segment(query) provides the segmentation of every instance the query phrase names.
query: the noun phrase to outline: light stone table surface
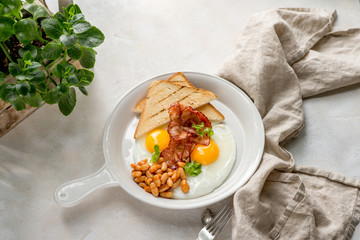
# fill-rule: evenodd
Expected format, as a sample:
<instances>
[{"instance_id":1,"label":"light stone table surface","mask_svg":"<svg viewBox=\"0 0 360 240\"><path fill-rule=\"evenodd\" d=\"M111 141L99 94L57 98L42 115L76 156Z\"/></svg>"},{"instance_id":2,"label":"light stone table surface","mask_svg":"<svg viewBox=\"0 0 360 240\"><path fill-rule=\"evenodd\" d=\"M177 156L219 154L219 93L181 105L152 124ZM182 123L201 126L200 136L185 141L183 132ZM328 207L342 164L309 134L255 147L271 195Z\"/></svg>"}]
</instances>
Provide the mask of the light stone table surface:
<instances>
[{"instance_id":1,"label":"light stone table surface","mask_svg":"<svg viewBox=\"0 0 360 240\"><path fill-rule=\"evenodd\" d=\"M93 84L88 88L89 96L78 95L77 107L69 117L62 116L56 106L45 105L0 140L0 240L75 239L79 240L152 239L169 239L174 240L195 239L202 226L200 220L204 208L183 211L167 210L150 206L133 198L119 187L95 191L80 204L71 208L64 208L56 204L52 197L56 188L67 181L92 174L103 165L102 134L105 122L119 98L140 81L159 74L176 71L196 71L208 73L215 73L232 51L237 38L250 15L263 10L281 7L310 7L336 9L339 16L333 30L343 30L360 26L360 5L358 0L300 0L296 1L280 0L250 0L199 1L111 0L104 1L88 0L77 0L89 22L103 30L106 37L105 43L96 49L97 59ZM311 165L352 177L360 178L360 84L305 100L305 127L299 137L289 143L288 148L292 153L298 165ZM218 239L231 239L231 225L227 224ZM209 207L216 212L225 204L232 205L231 197ZM48 1L52 11L57 11L57 1ZM360 230L356 229L353 239L360 239Z\"/></svg>"}]
</instances>

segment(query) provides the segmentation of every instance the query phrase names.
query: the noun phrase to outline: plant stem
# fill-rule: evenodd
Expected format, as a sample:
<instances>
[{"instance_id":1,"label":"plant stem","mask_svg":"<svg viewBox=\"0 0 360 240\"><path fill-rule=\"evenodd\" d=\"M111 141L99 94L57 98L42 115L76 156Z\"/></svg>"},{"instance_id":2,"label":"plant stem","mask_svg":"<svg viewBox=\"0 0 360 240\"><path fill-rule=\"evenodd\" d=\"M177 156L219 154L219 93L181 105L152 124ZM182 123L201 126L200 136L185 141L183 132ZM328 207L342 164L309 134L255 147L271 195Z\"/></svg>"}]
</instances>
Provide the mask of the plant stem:
<instances>
[{"instance_id":1,"label":"plant stem","mask_svg":"<svg viewBox=\"0 0 360 240\"><path fill-rule=\"evenodd\" d=\"M43 43L47 44L48 42L48 41L44 39L40 36L38 36L37 35L36 40L38 40Z\"/></svg>"},{"instance_id":2,"label":"plant stem","mask_svg":"<svg viewBox=\"0 0 360 240\"><path fill-rule=\"evenodd\" d=\"M41 64L45 70L48 76L51 81L52 82L56 85L54 86L57 86L57 84L55 80L51 77L51 75L48 70L47 66L45 66L42 62Z\"/></svg>"},{"instance_id":3,"label":"plant stem","mask_svg":"<svg viewBox=\"0 0 360 240\"><path fill-rule=\"evenodd\" d=\"M11 57L6 46L5 46L3 42L1 42L0 45L1 48L5 54L8 59L12 62L14 62Z\"/></svg>"},{"instance_id":4,"label":"plant stem","mask_svg":"<svg viewBox=\"0 0 360 240\"><path fill-rule=\"evenodd\" d=\"M58 59L52 61L45 66L49 68L51 67L61 59L63 57L59 57Z\"/></svg>"},{"instance_id":5,"label":"plant stem","mask_svg":"<svg viewBox=\"0 0 360 240\"><path fill-rule=\"evenodd\" d=\"M15 14L15 19L16 17L19 22L22 18L22 15L21 10L20 12Z\"/></svg>"},{"instance_id":6,"label":"plant stem","mask_svg":"<svg viewBox=\"0 0 360 240\"><path fill-rule=\"evenodd\" d=\"M65 49L62 62L63 63L65 64L67 61L66 59L67 55L67 49Z\"/></svg>"}]
</instances>

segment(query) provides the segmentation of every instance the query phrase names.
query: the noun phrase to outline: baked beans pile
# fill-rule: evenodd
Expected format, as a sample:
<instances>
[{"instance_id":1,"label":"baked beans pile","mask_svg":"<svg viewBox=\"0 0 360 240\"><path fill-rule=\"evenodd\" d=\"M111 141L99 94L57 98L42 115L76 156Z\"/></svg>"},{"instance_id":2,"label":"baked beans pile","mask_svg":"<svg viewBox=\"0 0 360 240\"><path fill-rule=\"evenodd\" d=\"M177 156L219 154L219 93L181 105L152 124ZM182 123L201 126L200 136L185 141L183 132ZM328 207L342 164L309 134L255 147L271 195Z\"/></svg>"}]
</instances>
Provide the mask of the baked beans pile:
<instances>
[{"instance_id":1,"label":"baked beans pile","mask_svg":"<svg viewBox=\"0 0 360 240\"><path fill-rule=\"evenodd\" d=\"M157 162L151 165L148 163L147 158L137 163L130 164L133 169L131 174L135 182L147 192L152 194L155 197L172 198L174 194L171 190L176 188L180 185L182 192L187 193L189 192L189 186L187 182L187 178L184 170L185 162L177 162L178 169L174 170L168 168L167 164L164 160L164 158L160 157Z\"/></svg>"}]
</instances>

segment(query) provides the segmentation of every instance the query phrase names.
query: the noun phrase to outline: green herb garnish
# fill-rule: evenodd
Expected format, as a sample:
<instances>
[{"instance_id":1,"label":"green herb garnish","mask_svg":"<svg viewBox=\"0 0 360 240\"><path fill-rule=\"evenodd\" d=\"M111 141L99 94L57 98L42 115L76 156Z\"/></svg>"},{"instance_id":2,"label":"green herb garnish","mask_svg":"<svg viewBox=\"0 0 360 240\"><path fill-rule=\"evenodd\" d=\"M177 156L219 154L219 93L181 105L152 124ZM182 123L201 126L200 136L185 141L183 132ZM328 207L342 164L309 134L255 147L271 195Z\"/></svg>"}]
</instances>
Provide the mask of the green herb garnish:
<instances>
[{"instance_id":1,"label":"green herb garnish","mask_svg":"<svg viewBox=\"0 0 360 240\"><path fill-rule=\"evenodd\" d=\"M200 122L202 123L197 125L195 124L193 124L192 127L193 128L195 129L197 133L201 135L201 133L204 127L204 122ZM204 134L203 132L202 134Z\"/></svg>"},{"instance_id":2,"label":"green herb garnish","mask_svg":"<svg viewBox=\"0 0 360 240\"><path fill-rule=\"evenodd\" d=\"M40 5L34 4L34 0L26 0L26 2L19 0L0 0L0 51L5 58L0 60L9 64L0 67L0 98L4 101L9 103L18 111L25 109L27 104L33 107L40 107L44 102L50 104L58 104L59 110L65 115L69 115L73 110L76 104L76 87L84 94L87 95L86 87L91 84L95 74L86 68L94 68L96 51L92 48L99 46L104 40L104 34L97 28L88 23L78 5L72 3L63 9L63 13L50 14L47 9ZM78 60L83 69L79 69L67 60ZM16 79L16 83L3 81L6 77L11 75ZM13 47L15 42L17 47Z\"/></svg>"},{"instance_id":3,"label":"green herb garnish","mask_svg":"<svg viewBox=\"0 0 360 240\"><path fill-rule=\"evenodd\" d=\"M184 168L186 175L192 176L196 176L200 174L202 172L201 170L202 164L200 163L197 164L195 160L194 162L189 162L185 164Z\"/></svg>"},{"instance_id":4,"label":"green herb garnish","mask_svg":"<svg viewBox=\"0 0 360 240\"><path fill-rule=\"evenodd\" d=\"M160 150L158 145L155 145L154 148L154 153L153 153L151 158L150 163L154 163L157 162L160 156Z\"/></svg>"},{"instance_id":5,"label":"green herb garnish","mask_svg":"<svg viewBox=\"0 0 360 240\"><path fill-rule=\"evenodd\" d=\"M214 132L213 131L210 127L206 127L205 130L204 130L207 135L207 136L212 137L210 136L214 135Z\"/></svg>"},{"instance_id":6,"label":"green herb garnish","mask_svg":"<svg viewBox=\"0 0 360 240\"><path fill-rule=\"evenodd\" d=\"M192 128L194 128L198 134L202 137L204 136L205 133L208 137L210 137L214 134L213 130L209 127L206 127L204 130L204 122L201 122L203 123L197 125L195 124L192 125Z\"/></svg>"}]
</instances>

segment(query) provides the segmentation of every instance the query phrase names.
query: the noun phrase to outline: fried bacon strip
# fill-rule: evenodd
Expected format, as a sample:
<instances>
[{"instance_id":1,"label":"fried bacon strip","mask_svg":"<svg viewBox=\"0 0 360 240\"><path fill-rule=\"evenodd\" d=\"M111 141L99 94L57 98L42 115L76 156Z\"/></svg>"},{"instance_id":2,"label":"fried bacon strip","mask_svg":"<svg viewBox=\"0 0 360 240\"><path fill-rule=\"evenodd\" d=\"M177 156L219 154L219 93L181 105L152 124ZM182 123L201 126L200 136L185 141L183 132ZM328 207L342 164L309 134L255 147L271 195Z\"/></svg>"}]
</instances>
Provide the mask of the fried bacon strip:
<instances>
[{"instance_id":1,"label":"fried bacon strip","mask_svg":"<svg viewBox=\"0 0 360 240\"><path fill-rule=\"evenodd\" d=\"M189 106L185 106L175 101L170 107L168 111L170 118L170 122L168 126L168 132L170 136L170 141L168 147L162 151L160 156L164 158L170 168L174 169L178 168L177 161L189 162L190 154L194 149L196 144L208 145L210 142L210 138L205 134L202 138L192 127L193 124L198 125L204 122L204 128L207 127L212 128L211 123L205 115Z\"/></svg>"}]
</instances>

